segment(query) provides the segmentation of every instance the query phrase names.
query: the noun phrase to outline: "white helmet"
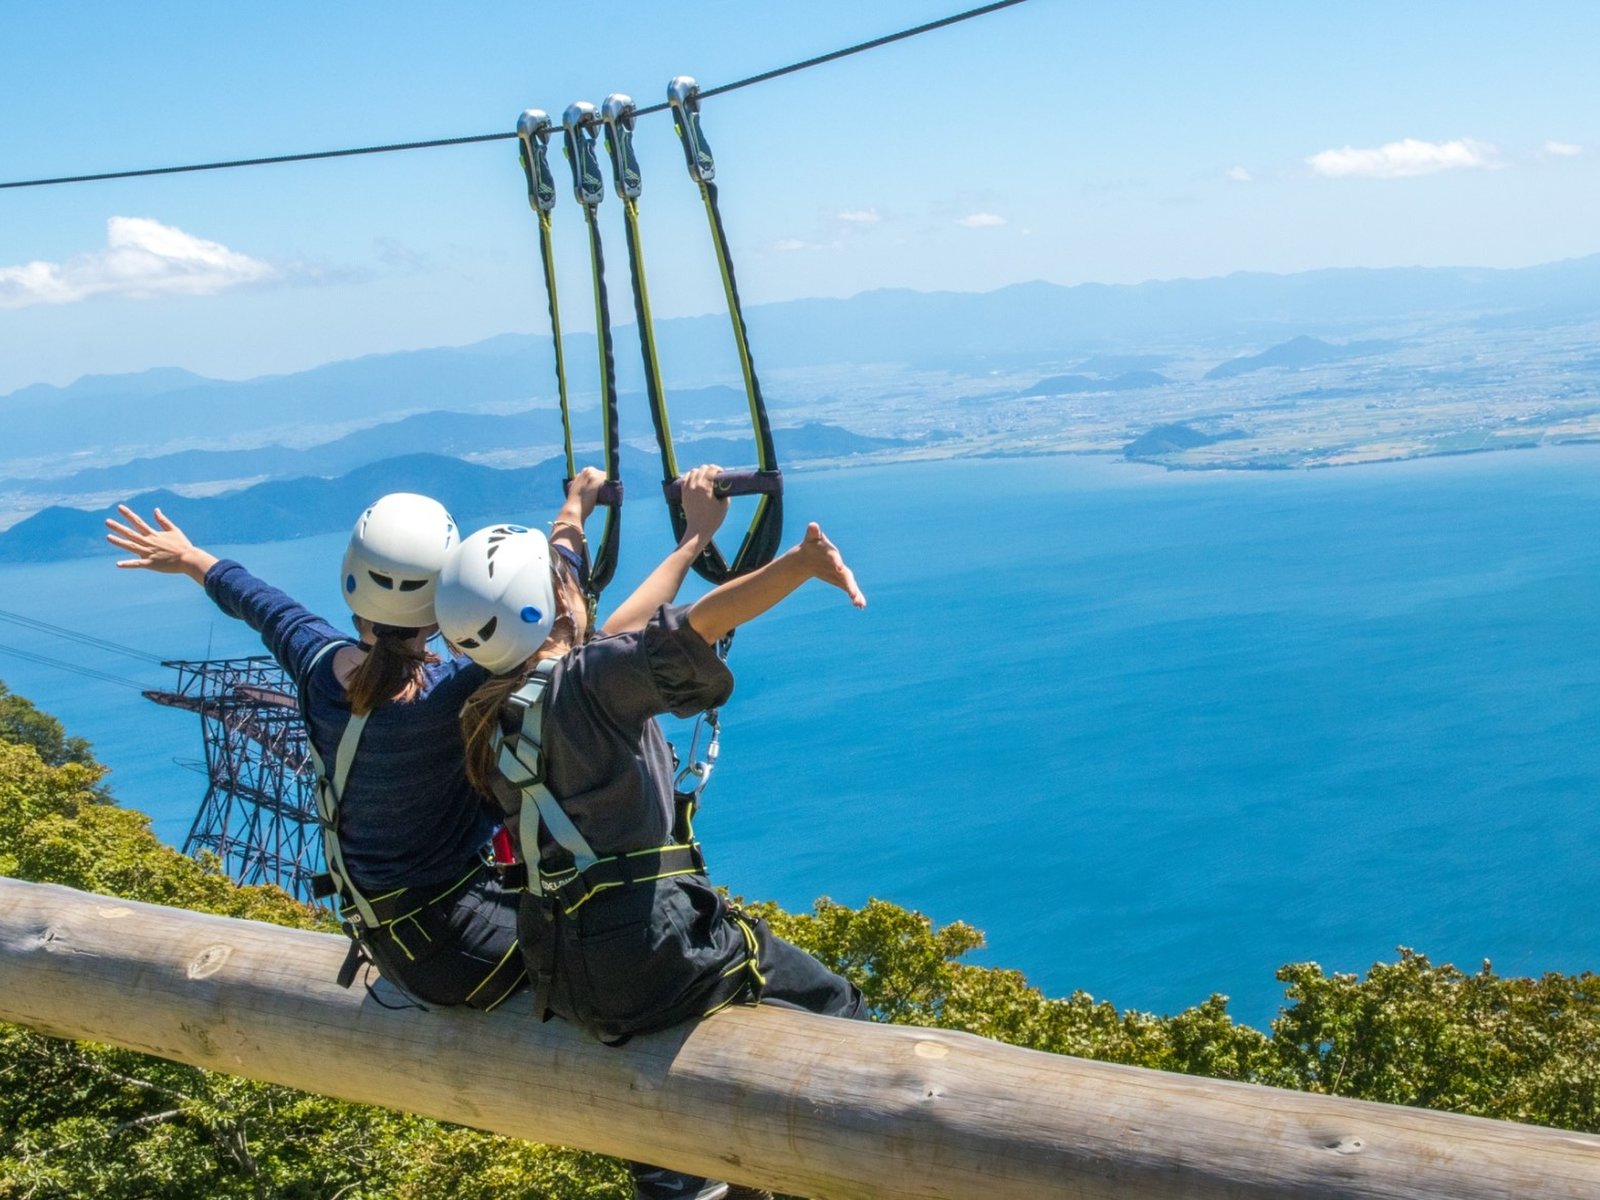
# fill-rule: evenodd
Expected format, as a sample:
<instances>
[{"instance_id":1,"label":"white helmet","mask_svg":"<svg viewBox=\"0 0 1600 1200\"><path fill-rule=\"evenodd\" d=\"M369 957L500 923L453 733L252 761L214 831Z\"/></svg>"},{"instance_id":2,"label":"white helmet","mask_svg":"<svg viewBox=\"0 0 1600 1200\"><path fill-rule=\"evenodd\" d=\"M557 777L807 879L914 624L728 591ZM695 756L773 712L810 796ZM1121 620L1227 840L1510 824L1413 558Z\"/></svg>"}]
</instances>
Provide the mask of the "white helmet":
<instances>
[{"instance_id":1,"label":"white helmet","mask_svg":"<svg viewBox=\"0 0 1600 1200\"><path fill-rule=\"evenodd\" d=\"M357 519L341 568L341 592L353 613L379 625L417 629L435 624L434 599L437 576L448 552L459 540L455 523L443 506L432 498L412 493L390 493L377 500Z\"/></svg>"},{"instance_id":2,"label":"white helmet","mask_svg":"<svg viewBox=\"0 0 1600 1200\"><path fill-rule=\"evenodd\" d=\"M543 533L517 525L501 524L477 530L450 553L441 572L436 599L437 619L444 636L475 662L497 675L519 668L546 640L557 616L557 602L551 573L549 544Z\"/></svg>"}]
</instances>

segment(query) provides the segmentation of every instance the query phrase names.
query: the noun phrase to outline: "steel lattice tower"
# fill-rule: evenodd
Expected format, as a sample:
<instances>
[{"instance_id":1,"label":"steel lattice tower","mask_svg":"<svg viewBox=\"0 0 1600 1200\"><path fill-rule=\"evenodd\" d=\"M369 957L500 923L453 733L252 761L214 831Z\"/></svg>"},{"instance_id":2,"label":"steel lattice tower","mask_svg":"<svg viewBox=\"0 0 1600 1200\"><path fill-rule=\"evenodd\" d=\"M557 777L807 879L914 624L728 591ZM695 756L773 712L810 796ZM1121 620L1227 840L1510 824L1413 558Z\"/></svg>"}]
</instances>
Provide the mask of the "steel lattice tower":
<instances>
[{"instance_id":1,"label":"steel lattice tower","mask_svg":"<svg viewBox=\"0 0 1600 1200\"><path fill-rule=\"evenodd\" d=\"M305 729L298 709L295 685L269 656L163 663L179 672L174 691L147 690L143 694L155 703L198 713L201 717L208 789L182 849L187 855L209 850L219 858L230 877L240 884L275 884L306 903L313 903L311 877L322 870L322 847L315 802L314 769L308 756Z\"/></svg>"}]
</instances>

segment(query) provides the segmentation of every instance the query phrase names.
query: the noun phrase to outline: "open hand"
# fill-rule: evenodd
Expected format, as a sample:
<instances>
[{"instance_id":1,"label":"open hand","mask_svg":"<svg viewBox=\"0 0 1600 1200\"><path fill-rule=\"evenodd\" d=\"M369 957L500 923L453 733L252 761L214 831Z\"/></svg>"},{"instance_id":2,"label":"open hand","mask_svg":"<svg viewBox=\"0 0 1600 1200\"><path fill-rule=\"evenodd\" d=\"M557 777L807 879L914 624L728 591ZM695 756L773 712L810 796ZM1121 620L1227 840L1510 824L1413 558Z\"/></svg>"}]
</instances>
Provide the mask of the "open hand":
<instances>
[{"instance_id":1,"label":"open hand","mask_svg":"<svg viewBox=\"0 0 1600 1200\"><path fill-rule=\"evenodd\" d=\"M146 569L167 574L185 574L202 583L205 574L217 560L215 556L193 545L181 529L157 507L153 513L157 528L153 527L126 505L119 505L118 510L124 521L107 518L105 524L110 531L106 540L113 545L132 553L136 557L117 561L116 566L122 569Z\"/></svg>"}]
</instances>

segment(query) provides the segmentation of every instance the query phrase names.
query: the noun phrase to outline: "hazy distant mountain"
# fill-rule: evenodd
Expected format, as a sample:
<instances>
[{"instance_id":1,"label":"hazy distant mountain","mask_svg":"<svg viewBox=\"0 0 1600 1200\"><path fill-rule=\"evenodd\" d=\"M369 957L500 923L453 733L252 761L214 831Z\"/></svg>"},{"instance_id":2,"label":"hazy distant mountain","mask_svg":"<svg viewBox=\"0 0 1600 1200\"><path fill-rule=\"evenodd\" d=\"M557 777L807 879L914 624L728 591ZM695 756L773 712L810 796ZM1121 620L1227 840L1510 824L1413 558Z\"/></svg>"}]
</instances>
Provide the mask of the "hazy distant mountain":
<instances>
[{"instance_id":1,"label":"hazy distant mountain","mask_svg":"<svg viewBox=\"0 0 1600 1200\"><path fill-rule=\"evenodd\" d=\"M817 459L834 459L915 444L907 439L865 436L821 422L810 422L800 426L774 430L774 440L779 453L780 464ZM689 460L714 462L729 468L755 466L753 436L747 435L741 438L702 437L675 444L680 465L686 465ZM922 440L941 440L936 437Z\"/></svg>"},{"instance_id":2,"label":"hazy distant mountain","mask_svg":"<svg viewBox=\"0 0 1600 1200\"><path fill-rule=\"evenodd\" d=\"M1125 372L1109 379L1092 377L1079 374L1053 376L1042 380L1018 395L1023 397L1063 395L1131 390L1168 385L1171 381L1155 371L1141 370Z\"/></svg>"},{"instance_id":3,"label":"hazy distant mountain","mask_svg":"<svg viewBox=\"0 0 1600 1200\"><path fill-rule=\"evenodd\" d=\"M106 453L119 449L160 449L180 441L241 439L272 432L302 445L319 443L348 427L414 411L520 402L555 390L548 341L508 335L471 346L371 356L330 364L300 373L238 382L207 380L187 374L169 388L153 391L147 374L98 378L88 390L79 383L63 389L28 388L0 400L0 411L8 436L3 453L16 459L67 451Z\"/></svg>"},{"instance_id":4,"label":"hazy distant mountain","mask_svg":"<svg viewBox=\"0 0 1600 1200\"><path fill-rule=\"evenodd\" d=\"M1298 368L1383 353L1393 349L1397 343L1386 341L1367 341L1336 345L1308 336L1300 336L1273 346L1258 354L1239 357L1220 364L1207 372L1203 378L1210 380L1230 378L1268 368Z\"/></svg>"},{"instance_id":5,"label":"hazy distant mountain","mask_svg":"<svg viewBox=\"0 0 1600 1200\"><path fill-rule=\"evenodd\" d=\"M1124 456L1129 459L1145 459L1174 453L1243 436L1237 431L1226 431L1215 435L1205 433L1185 424L1168 424L1154 427L1124 447Z\"/></svg>"},{"instance_id":6,"label":"hazy distant mountain","mask_svg":"<svg viewBox=\"0 0 1600 1200\"><path fill-rule=\"evenodd\" d=\"M940 362L960 370L995 361L1061 360L1139 345L1183 343L1231 349L1312 334L1358 336L1378 323L1421 314L1461 322L1550 324L1600 312L1600 255L1515 270L1452 268L1342 269L1283 275L1240 273L1218 278L1123 285L1023 283L986 293L922 293L896 289L867 292L846 300L812 299L752 307L746 313L758 368ZM413 412L527 403L555 391L549 338L509 334L474 345L364 357L296 374L231 383L157 372L84 381L65 389L29 387L0 400L8 458L21 459L71 452L149 454L183 442L315 444L329 432ZM726 314L659 321L657 333L668 375L730 360ZM616 360L622 389L638 390L642 378L633 333L618 327ZM565 347L569 364L592 357L593 338L575 334Z\"/></svg>"},{"instance_id":7,"label":"hazy distant mountain","mask_svg":"<svg viewBox=\"0 0 1600 1200\"><path fill-rule=\"evenodd\" d=\"M112 396L132 398L168 393L190 387L218 382L179 368L155 368L143 372L119 375L87 375L64 387L42 384L28 386L0 398L7 413L21 413L33 408L55 409L86 400Z\"/></svg>"},{"instance_id":8,"label":"hazy distant mountain","mask_svg":"<svg viewBox=\"0 0 1600 1200\"><path fill-rule=\"evenodd\" d=\"M559 417L553 409L541 409L506 415L430 412L371 427L303 451L278 445L231 451L187 451L138 459L111 467L89 468L56 478L8 480L6 490L44 495L71 496L243 479L341 475L368 463L409 454L479 455L492 451L551 445L561 440ZM905 443L898 438L865 438L833 425L810 423L777 432L780 460L846 456ZM732 414L748 425L745 395L730 388L715 387L675 393L671 398L674 425L684 427L704 423L707 413ZM754 445L748 438L718 440L721 451L700 450L701 455L733 465L743 461L735 456L738 447ZM631 410L643 405L643 397L624 397ZM697 444L680 434L679 444ZM588 440L595 441L596 424Z\"/></svg>"},{"instance_id":9,"label":"hazy distant mountain","mask_svg":"<svg viewBox=\"0 0 1600 1200\"><path fill-rule=\"evenodd\" d=\"M347 528L364 505L385 491L417 491L439 498L464 527L500 516L553 512L561 494L565 460L553 457L523 469L501 470L435 454L413 454L364 464L332 478L304 477L266 482L218 496L187 499L164 488L135 495L127 503L145 515L158 505L198 542L246 543L297 538ZM51 560L107 553L102 519L116 514L112 506L94 511L52 505L0 534L0 562ZM834 426L813 423L775 434L783 459L835 458L908 444L901 439L864 437ZM753 441L705 437L685 440L676 446L681 467L712 460L730 468L754 465ZM624 446L621 456L623 477L631 487L652 495L661 470L659 457Z\"/></svg>"},{"instance_id":10,"label":"hazy distant mountain","mask_svg":"<svg viewBox=\"0 0 1600 1200\"><path fill-rule=\"evenodd\" d=\"M550 514L560 499L564 464L555 458L520 470L499 470L437 455L414 455L368 464L335 479L305 478L264 483L223 496L190 500L164 490L142 493L128 502L145 516L158 505L198 543L243 543L291 539L347 529L364 506L386 491L416 491L438 497L465 528L496 516ZM0 534L0 561L39 561L111 553L104 540L103 517L116 515L111 507L94 512L51 506Z\"/></svg>"}]
</instances>

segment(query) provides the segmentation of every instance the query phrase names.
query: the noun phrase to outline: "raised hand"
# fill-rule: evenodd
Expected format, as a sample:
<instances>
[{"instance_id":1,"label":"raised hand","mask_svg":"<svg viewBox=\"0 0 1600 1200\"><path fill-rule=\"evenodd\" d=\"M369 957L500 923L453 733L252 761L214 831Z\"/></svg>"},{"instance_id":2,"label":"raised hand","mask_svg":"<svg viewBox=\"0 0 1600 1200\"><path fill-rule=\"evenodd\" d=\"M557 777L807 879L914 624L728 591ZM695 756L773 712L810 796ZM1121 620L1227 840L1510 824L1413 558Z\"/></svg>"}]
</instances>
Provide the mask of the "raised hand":
<instances>
[{"instance_id":1,"label":"raised hand","mask_svg":"<svg viewBox=\"0 0 1600 1200\"><path fill-rule=\"evenodd\" d=\"M117 508L124 521L107 518L105 524L110 531L106 540L114 546L132 553L136 557L117 561L116 566L121 569L145 569L168 574L184 574L198 582L203 582L206 573L217 561L215 556L193 545L184 532L157 507L153 512L156 528L124 504Z\"/></svg>"}]
</instances>

